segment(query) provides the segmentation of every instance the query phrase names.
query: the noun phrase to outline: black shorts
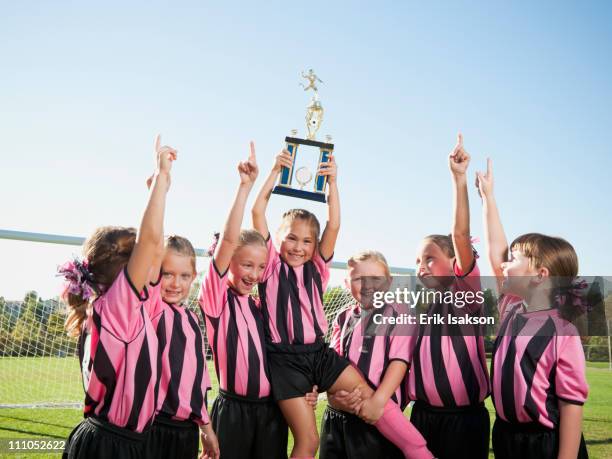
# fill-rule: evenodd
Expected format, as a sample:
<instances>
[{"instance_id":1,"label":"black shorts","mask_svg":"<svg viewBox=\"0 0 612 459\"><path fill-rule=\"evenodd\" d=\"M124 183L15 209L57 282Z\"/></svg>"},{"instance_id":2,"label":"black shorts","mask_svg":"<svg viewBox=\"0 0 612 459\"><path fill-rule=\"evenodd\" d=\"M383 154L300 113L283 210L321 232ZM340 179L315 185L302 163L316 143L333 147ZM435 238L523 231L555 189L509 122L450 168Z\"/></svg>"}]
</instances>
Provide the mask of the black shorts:
<instances>
[{"instance_id":1,"label":"black shorts","mask_svg":"<svg viewBox=\"0 0 612 459\"><path fill-rule=\"evenodd\" d=\"M355 415L340 411L328 405L321 422L319 459L404 459L402 452L388 440L372 425L368 424Z\"/></svg>"},{"instance_id":2,"label":"black shorts","mask_svg":"<svg viewBox=\"0 0 612 459\"><path fill-rule=\"evenodd\" d=\"M489 414L483 403L474 406L451 408L433 407L416 400L411 413L411 421L423 436L427 443L427 447L436 458L443 459L487 459L489 454L490 419Z\"/></svg>"},{"instance_id":3,"label":"black shorts","mask_svg":"<svg viewBox=\"0 0 612 459\"><path fill-rule=\"evenodd\" d=\"M522 423L518 424L510 423L498 418L494 422L492 437L493 449L496 459L516 458L525 459L556 459L558 455L559 443L559 433L558 429L549 429L538 423ZM577 457L579 459L588 459L588 454L584 438L582 435Z\"/></svg>"},{"instance_id":4,"label":"black shorts","mask_svg":"<svg viewBox=\"0 0 612 459\"><path fill-rule=\"evenodd\" d=\"M74 459L81 458L94 459L98 458L103 459L136 459L145 458L144 447L147 433L139 433L127 430L93 417L88 417L75 427L68 437L62 457L64 459Z\"/></svg>"},{"instance_id":5,"label":"black shorts","mask_svg":"<svg viewBox=\"0 0 612 459\"><path fill-rule=\"evenodd\" d=\"M199 442L199 426L194 422L189 420L181 421L173 420L162 415L158 415L149 431L145 446L146 458L161 459L171 458L184 459L196 459L198 456Z\"/></svg>"},{"instance_id":6,"label":"black shorts","mask_svg":"<svg viewBox=\"0 0 612 459\"><path fill-rule=\"evenodd\" d=\"M218 439L221 457L228 459L287 459L288 426L277 404L272 399L254 400L221 391L213 403L211 414L211 422Z\"/></svg>"},{"instance_id":7,"label":"black shorts","mask_svg":"<svg viewBox=\"0 0 612 459\"><path fill-rule=\"evenodd\" d=\"M332 349L322 341L317 343L302 345L293 345L267 344L268 360L273 396L276 401L300 397L311 391L313 386L317 384L319 392L325 392L333 385L340 375L349 364L348 360L341 357Z\"/></svg>"}]
</instances>

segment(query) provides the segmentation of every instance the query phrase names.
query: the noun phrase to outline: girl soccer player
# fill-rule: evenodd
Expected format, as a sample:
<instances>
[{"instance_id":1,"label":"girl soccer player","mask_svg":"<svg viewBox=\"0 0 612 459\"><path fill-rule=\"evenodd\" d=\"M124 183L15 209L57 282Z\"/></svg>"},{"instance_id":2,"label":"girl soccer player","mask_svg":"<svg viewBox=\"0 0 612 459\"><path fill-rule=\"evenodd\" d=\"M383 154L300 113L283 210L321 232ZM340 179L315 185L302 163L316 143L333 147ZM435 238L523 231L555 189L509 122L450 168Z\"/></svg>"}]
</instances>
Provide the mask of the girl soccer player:
<instances>
[{"instance_id":1,"label":"girl soccer player","mask_svg":"<svg viewBox=\"0 0 612 459\"><path fill-rule=\"evenodd\" d=\"M488 160L486 174L477 172L477 186L482 197L488 257L500 290L503 294L499 302L500 329L496 340L491 364L492 396L497 415L492 434L493 449L496 458L548 458L571 459L588 457L585 442L581 433L582 407L587 398L588 390L585 375L585 359L578 331L571 321L584 311L580 290L581 285L574 282L578 272L578 259L573 247L563 239L535 233L525 234L517 238L508 246L494 197L492 163Z\"/></svg>"},{"instance_id":2,"label":"girl soccer player","mask_svg":"<svg viewBox=\"0 0 612 459\"><path fill-rule=\"evenodd\" d=\"M490 422L488 412L484 406L484 399L489 395L489 380L487 372L483 337L477 327L472 328L455 325L421 325L418 338L416 342L408 381L409 397L416 402L412 408L411 421L424 436L431 451L437 458L488 458ZM463 137L459 134L457 144L449 156L449 165L454 187L454 222L451 236L431 235L424 239L417 253L417 275L426 287L437 291L476 292L480 291L480 276L475 254L471 244L466 172L471 158L463 146ZM473 301L461 308L450 303L442 302L429 304L427 311L428 316L444 316L481 315L483 303Z\"/></svg>"},{"instance_id":3,"label":"girl soccer player","mask_svg":"<svg viewBox=\"0 0 612 459\"><path fill-rule=\"evenodd\" d=\"M216 373L219 381L219 394L214 402L211 415L213 427L218 437L222 457L236 459L278 459L287 457L287 425L278 407L270 397L271 389L268 372L263 319L258 299L251 295L266 266L267 254L266 243L262 236L254 230L240 230L247 198L258 174L254 146L252 142L249 159L240 163L238 167L240 184L220 240L212 250L212 259L202 285L199 300L200 305L205 316L209 343L212 347ZM316 402L316 394L310 394L310 411Z\"/></svg>"},{"instance_id":4,"label":"girl soccer player","mask_svg":"<svg viewBox=\"0 0 612 459\"><path fill-rule=\"evenodd\" d=\"M146 458L196 458L198 454L198 425L200 428L204 455L210 459L219 458L219 446L208 417L206 395L211 386L207 368L203 337L197 316L186 307L191 286L196 276L196 253L190 241L180 236L169 236L166 240L160 279L149 287L155 299L148 304L149 313L158 338L159 346L158 352L160 377L158 391L157 414L146 443Z\"/></svg>"},{"instance_id":5,"label":"girl soccer player","mask_svg":"<svg viewBox=\"0 0 612 459\"><path fill-rule=\"evenodd\" d=\"M402 326L377 325L376 315L396 317L401 313L401 308L389 305L374 309L372 300L375 292L386 292L391 282L389 267L383 255L374 251L365 251L348 259L348 278L346 282L355 301L353 305L339 312L333 326L330 346L340 355L349 360L364 376L375 392L372 398L380 397L385 403L391 398L403 410L408 404L405 381L406 373L410 363L415 335ZM328 397L329 404L322 419L320 459L399 459L404 457L401 451L381 435L379 431L352 413L360 410L359 404L354 405L345 401L348 394ZM411 430L404 434L413 438L414 452L413 457L432 457L421 434L411 425Z\"/></svg>"},{"instance_id":6,"label":"girl soccer player","mask_svg":"<svg viewBox=\"0 0 612 459\"><path fill-rule=\"evenodd\" d=\"M138 233L134 228L106 227L98 228L83 246L84 260L65 264L60 270L68 282L63 297L71 308L65 325L68 331L79 336L78 348L85 392L84 420L72 432L67 441L63 458L144 458L145 431L151 424L155 415L157 374L157 339L150 319L143 305L149 299L146 286L158 247L163 239L163 222L166 194L169 188L171 165L178 155L175 149L160 145L159 135L155 144L157 164L147 206Z\"/></svg>"},{"instance_id":7,"label":"girl soccer player","mask_svg":"<svg viewBox=\"0 0 612 459\"><path fill-rule=\"evenodd\" d=\"M315 383L321 391L333 393L339 390L353 391L358 388L365 400L375 394L357 370L324 343L323 338L328 327L323 308L323 294L329 279L329 269L340 225L340 210L338 190L336 182L336 165L333 156L329 156L329 162L321 164L318 173L327 177L329 185L328 202L329 219L319 242L320 225L315 216L306 210L294 209L285 213L277 235L280 242L280 249L276 250L269 232L265 214L268 201L281 167L292 167L291 155L285 150L278 155L271 172L261 190L252 209L253 222L256 229L266 239L268 258L259 290L266 329L266 342L273 394L293 434L295 441L291 457L313 458L318 448L319 441L314 414L303 395ZM372 423L408 457L414 454L414 446L406 433L410 425L397 404L390 400L385 403L382 397L377 397L362 406L361 416Z\"/></svg>"}]
</instances>

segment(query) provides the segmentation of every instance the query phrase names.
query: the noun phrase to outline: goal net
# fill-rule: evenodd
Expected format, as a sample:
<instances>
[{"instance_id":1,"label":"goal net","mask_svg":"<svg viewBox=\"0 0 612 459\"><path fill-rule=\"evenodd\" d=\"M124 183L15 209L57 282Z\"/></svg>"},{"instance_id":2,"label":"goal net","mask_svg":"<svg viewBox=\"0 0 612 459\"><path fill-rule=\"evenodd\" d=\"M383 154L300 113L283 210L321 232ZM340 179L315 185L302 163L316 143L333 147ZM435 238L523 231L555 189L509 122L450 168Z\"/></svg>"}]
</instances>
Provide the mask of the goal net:
<instances>
[{"instance_id":1,"label":"goal net","mask_svg":"<svg viewBox=\"0 0 612 459\"><path fill-rule=\"evenodd\" d=\"M82 406L84 394L76 348L76 339L67 336L64 330L64 321L67 313L66 306L57 299L44 300L33 291L27 293L22 301L7 301L0 297L0 407L57 407ZM350 292L343 287L343 280L346 275L345 269L332 269L330 285L324 295L324 302L327 319L330 325L339 311L348 306L352 299ZM201 276L199 276L193 286L188 305L200 317L200 324L204 330L204 324L197 300L197 296ZM216 396L217 386L213 362L209 360L208 369L213 385L213 393L209 394L209 401ZM208 360L212 356L207 341L205 345Z\"/></svg>"}]
</instances>

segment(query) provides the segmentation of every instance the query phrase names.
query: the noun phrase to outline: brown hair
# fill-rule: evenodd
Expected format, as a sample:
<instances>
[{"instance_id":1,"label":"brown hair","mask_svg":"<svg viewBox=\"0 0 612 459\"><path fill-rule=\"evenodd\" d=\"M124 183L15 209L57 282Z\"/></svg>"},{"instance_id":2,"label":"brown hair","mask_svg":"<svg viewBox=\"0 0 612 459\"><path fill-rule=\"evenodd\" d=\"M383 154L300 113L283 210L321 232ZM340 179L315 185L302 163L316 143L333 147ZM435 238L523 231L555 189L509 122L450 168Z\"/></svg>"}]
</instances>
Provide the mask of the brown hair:
<instances>
[{"instance_id":1,"label":"brown hair","mask_svg":"<svg viewBox=\"0 0 612 459\"><path fill-rule=\"evenodd\" d=\"M450 258L454 258L455 254L454 247L452 239L450 235L433 234L425 237L424 240L430 241L434 243Z\"/></svg>"},{"instance_id":2,"label":"brown hair","mask_svg":"<svg viewBox=\"0 0 612 459\"><path fill-rule=\"evenodd\" d=\"M387 278L391 278L389 266L386 259L383 254L377 251L371 250L365 250L367 251L362 251L350 257L347 263L348 267L355 267L357 263L365 261L370 260L380 263L383 267Z\"/></svg>"},{"instance_id":3,"label":"brown hair","mask_svg":"<svg viewBox=\"0 0 612 459\"><path fill-rule=\"evenodd\" d=\"M186 238L176 235L171 235L166 238L165 247L167 250L170 249L181 255L190 257L191 264L194 272L196 272L196 253L194 248L190 241Z\"/></svg>"},{"instance_id":4,"label":"brown hair","mask_svg":"<svg viewBox=\"0 0 612 459\"><path fill-rule=\"evenodd\" d=\"M579 264L577 255L572 245L564 239L537 233L527 233L516 238L510 245L511 250L518 250L528 258L530 267L534 269L547 268L553 284L551 295L551 302L558 293L566 293L571 286L578 273ZM569 320L573 319L578 312L572 304L560 308L562 316Z\"/></svg>"},{"instance_id":5,"label":"brown hair","mask_svg":"<svg viewBox=\"0 0 612 459\"><path fill-rule=\"evenodd\" d=\"M572 245L562 238L550 236L538 233L527 233L516 238L510 245L511 250L518 250L528 258L530 266L535 269L543 267L547 268L550 276L566 277L573 278L577 276L578 272L578 257Z\"/></svg>"},{"instance_id":6,"label":"brown hair","mask_svg":"<svg viewBox=\"0 0 612 459\"><path fill-rule=\"evenodd\" d=\"M88 270L94 283L93 288L97 297L103 294L112 284L129 259L135 244L137 232L135 228L117 227L99 227L84 243L82 252L84 257L88 262ZM81 330L81 326L87 315L87 309L91 300L86 300L80 295L68 293L65 300L70 308L65 323L65 328L71 336L78 336Z\"/></svg>"},{"instance_id":7,"label":"brown hair","mask_svg":"<svg viewBox=\"0 0 612 459\"><path fill-rule=\"evenodd\" d=\"M316 216L312 213L304 209L292 209L285 212L282 217L282 221L279 230L280 231L291 224L294 220L302 220L306 222L310 225L312 231L315 238L315 243L318 243L320 234L320 224Z\"/></svg>"}]
</instances>

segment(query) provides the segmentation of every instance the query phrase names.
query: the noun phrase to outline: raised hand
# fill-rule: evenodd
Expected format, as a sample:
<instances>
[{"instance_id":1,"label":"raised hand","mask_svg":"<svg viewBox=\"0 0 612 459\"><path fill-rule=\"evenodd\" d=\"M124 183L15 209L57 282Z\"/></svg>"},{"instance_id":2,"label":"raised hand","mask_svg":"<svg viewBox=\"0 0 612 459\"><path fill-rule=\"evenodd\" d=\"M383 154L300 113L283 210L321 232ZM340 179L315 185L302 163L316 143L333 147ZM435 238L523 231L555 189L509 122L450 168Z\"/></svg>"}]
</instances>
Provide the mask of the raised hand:
<instances>
[{"instance_id":1,"label":"raised hand","mask_svg":"<svg viewBox=\"0 0 612 459\"><path fill-rule=\"evenodd\" d=\"M177 150L171 147L165 145L161 147L161 135L157 134L155 141L155 150L157 157L157 169L159 172L168 173L170 172L172 166L172 162L176 160L178 154Z\"/></svg>"},{"instance_id":2,"label":"raised hand","mask_svg":"<svg viewBox=\"0 0 612 459\"><path fill-rule=\"evenodd\" d=\"M470 161L470 156L463 146L463 137L460 132L457 137L457 143L453 150L449 156L449 167L453 176L457 177L458 176L465 175Z\"/></svg>"},{"instance_id":3,"label":"raised hand","mask_svg":"<svg viewBox=\"0 0 612 459\"><path fill-rule=\"evenodd\" d=\"M489 158L487 158L487 172L485 173L478 171L476 173L476 179L475 183L478 190L479 195L484 199L493 195L493 179L492 160Z\"/></svg>"},{"instance_id":4,"label":"raised hand","mask_svg":"<svg viewBox=\"0 0 612 459\"><path fill-rule=\"evenodd\" d=\"M284 149L276 156L275 162L273 166L273 171L280 172L281 168L284 167L291 168L293 165L292 157L288 150Z\"/></svg>"},{"instance_id":5,"label":"raised hand","mask_svg":"<svg viewBox=\"0 0 612 459\"><path fill-rule=\"evenodd\" d=\"M257 178L259 171L258 166L256 160L255 147L254 142L250 141L250 153L248 159L245 161L241 161L238 166L238 171L240 176L241 184L249 185L253 185Z\"/></svg>"},{"instance_id":6,"label":"raised hand","mask_svg":"<svg viewBox=\"0 0 612 459\"><path fill-rule=\"evenodd\" d=\"M328 162L323 162L319 163L319 169L317 173L324 176L328 176L328 183L332 184L336 182L337 176L337 165L335 161L335 157L332 155L328 155Z\"/></svg>"}]
</instances>

